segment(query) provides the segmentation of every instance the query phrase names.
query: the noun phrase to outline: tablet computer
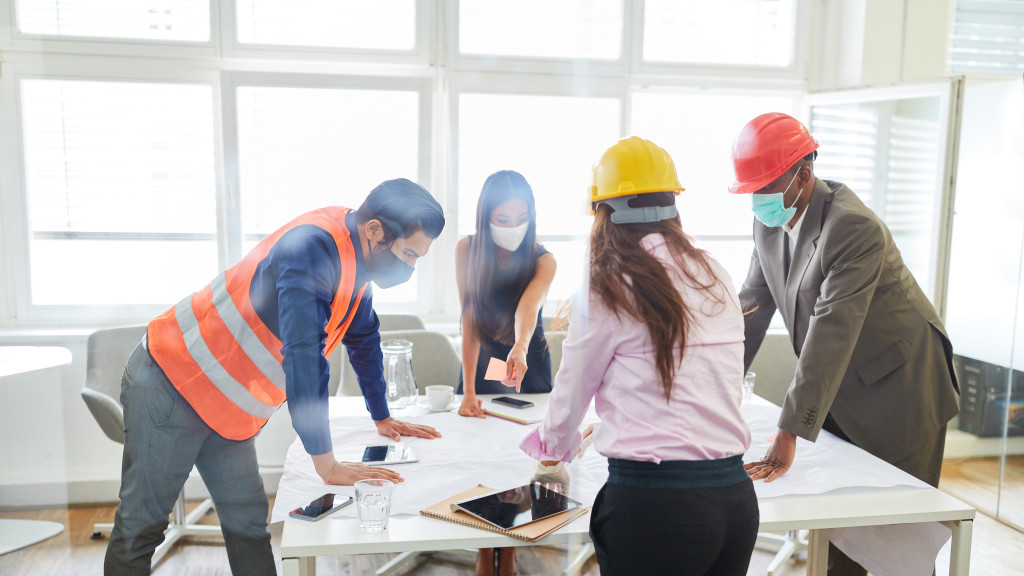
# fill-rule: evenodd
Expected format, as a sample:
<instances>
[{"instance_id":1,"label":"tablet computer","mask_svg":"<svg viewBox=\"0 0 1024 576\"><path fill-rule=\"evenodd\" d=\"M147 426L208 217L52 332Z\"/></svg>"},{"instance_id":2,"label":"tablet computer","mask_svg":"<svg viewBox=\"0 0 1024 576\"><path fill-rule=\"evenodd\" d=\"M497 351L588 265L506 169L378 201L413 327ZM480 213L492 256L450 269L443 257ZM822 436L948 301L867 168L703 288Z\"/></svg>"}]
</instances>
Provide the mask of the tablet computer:
<instances>
[{"instance_id":1,"label":"tablet computer","mask_svg":"<svg viewBox=\"0 0 1024 576\"><path fill-rule=\"evenodd\" d=\"M456 502L452 504L452 510L460 510L499 528L510 529L525 525L562 512L580 507L580 503L539 483L533 483L492 494Z\"/></svg>"},{"instance_id":2,"label":"tablet computer","mask_svg":"<svg viewBox=\"0 0 1024 576\"><path fill-rule=\"evenodd\" d=\"M365 447L361 459L362 463L369 465L390 465L416 462L418 461L410 447L402 443L397 443L389 445L371 446Z\"/></svg>"}]
</instances>

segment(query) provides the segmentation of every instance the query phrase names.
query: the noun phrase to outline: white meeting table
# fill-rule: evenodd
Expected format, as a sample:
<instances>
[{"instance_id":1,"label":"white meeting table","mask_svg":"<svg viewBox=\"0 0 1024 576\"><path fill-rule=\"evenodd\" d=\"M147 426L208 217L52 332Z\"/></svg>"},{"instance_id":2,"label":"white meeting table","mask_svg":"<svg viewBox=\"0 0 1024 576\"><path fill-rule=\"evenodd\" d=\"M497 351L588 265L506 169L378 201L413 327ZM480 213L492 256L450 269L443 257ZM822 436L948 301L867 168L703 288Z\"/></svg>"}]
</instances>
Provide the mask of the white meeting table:
<instances>
[{"instance_id":1,"label":"white meeting table","mask_svg":"<svg viewBox=\"0 0 1024 576\"><path fill-rule=\"evenodd\" d=\"M439 551L460 549L542 545L564 545L577 546L589 543L589 513L535 543L524 541L473 528L418 515L393 515L385 533L370 534L359 531L357 518L333 516L315 523L287 518L287 510L306 503L310 494L328 492L345 493L346 487L314 485L309 470L303 470L307 458L297 439L289 451L274 507L273 519L284 518L281 551L284 573L288 576L311 576L316 573L316 556ZM952 531L949 576L968 576L974 508L934 488L917 486L865 487L851 486L818 494L793 494L759 498L761 533L809 529L807 574L815 576L826 574L829 529L940 522ZM436 483L438 497L420 504L424 507L478 483L478 476L448 465L444 478L434 471L428 478L418 478L418 482ZM341 417L362 417L372 429L372 424L361 397L331 397L331 422ZM858 467L877 470L881 475L904 474L864 451L851 447L854 452L846 455ZM526 435L532 427L503 422L514 443ZM589 506L597 490L588 486L588 494L569 493ZM794 468L817 465L809 457L802 461L799 447ZM432 425L432 421L398 413L397 418ZM546 403L546 395L522 395L538 403ZM418 463L393 467L408 478L407 470ZM453 442L444 447L446 451L459 451L460 444ZM516 484L516 479L510 479L505 486L487 485L493 488L505 488ZM828 476L830 469L819 468L814 473ZM335 438L336 456L344 449ZM908 483L922 484L907 475ZM445 442L443 438L424 442ZM569 468L572 477L574 463Z\"/></svg>"},{"instance_id":2,"label":"white meeting table","mask_svg":"<svg viewBox=\"0 0 1024 576\"><path fill-rule=\"evenodd\" d=\"M72 359L70 351L64 347L46 346L6 346L0 346L0 385L13 381L15 376L56 368L69 364ZM39 542L60 534L65 529L63 524L49 521L27 520L0 518L0 554L11 552Z\"/></svg>"}]
</instances>

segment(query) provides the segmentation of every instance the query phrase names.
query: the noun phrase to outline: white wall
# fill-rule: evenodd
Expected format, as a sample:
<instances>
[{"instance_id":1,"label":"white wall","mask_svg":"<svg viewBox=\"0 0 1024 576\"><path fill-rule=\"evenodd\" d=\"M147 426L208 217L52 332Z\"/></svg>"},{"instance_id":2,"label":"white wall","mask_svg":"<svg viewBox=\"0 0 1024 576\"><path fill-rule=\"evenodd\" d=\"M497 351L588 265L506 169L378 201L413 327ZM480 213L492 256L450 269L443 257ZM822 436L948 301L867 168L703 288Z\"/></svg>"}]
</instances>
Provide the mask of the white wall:
<instances>
[{"instance_id":1,"label":"white wall","mask_svg":"<svg viewBox=\"0 0 1024 576\"><path fill-rule=\"evenodd\" d=\"M86 342L88 331L56 332L22 332L0 331L0 345L63 346L71 351L72 363L68 366L22 375L7 377L0 381L0 478L0 508L36 505L116 501L120 480L122 446L107 438L88 410L81 396L86 370ZM295 437L286 408L281 408L257 439L257 449L268 493L275 493L286 449ZM196 473L185 488L189 496L204 496L206 491Z\"/></svg>"},{"instance_id":2,"label":"white wall","mask_svg":"<svg viewBox=\"0 0 1024 576\"><path fill-rule=\"evenodd\" d=\"M808 82L809 89L814 92L856 87L885 85L905 81L936 79L946 75L949 36L955 0L822 0L815 5L812 60Z\"/></svg>"}]
</instances>

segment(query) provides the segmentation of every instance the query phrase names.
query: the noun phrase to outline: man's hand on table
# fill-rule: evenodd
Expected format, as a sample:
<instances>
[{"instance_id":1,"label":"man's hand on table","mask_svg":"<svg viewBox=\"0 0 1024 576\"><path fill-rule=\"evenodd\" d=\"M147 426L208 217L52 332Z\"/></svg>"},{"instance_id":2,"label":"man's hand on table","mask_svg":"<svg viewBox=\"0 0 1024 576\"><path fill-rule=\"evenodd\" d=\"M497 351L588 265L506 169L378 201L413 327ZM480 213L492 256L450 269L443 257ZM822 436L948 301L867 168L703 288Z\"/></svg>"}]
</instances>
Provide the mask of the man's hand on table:
<instances>
[{"instance_id":1,"label":"man's hand on table","mask_svg":"<svg viewBox=\"0 0 1024 576\"><path fill-rule=\"evenodd\" d=\"M411 436L430 439L438 438L442 435L433 427L399 421L389 416L387 419L375 422L379 434L388 437L397 442L401 441L401 436Z\"/></svg>"},{"instance_id":2,"label":"man's hand on table","mask_svg":"<svg viewBox=\"0 0 1024 576\"><path fill-rule=\"evenodd\" d=\"M760 461L748 463L744 467L749 476L753 480L765 479L766 482L770 482L786 473L791 466L795 458L796 436L786 431L779 429L773 442L765 455Z\"/></svg>"},{"instance_id":3,"label":"man's hand on table","mask_svg":"<svg viewBox=\"0 0 1024 576\"><path fill-rule=\"evenodd\" d=\"M381 478L397 483L405 481L400 474L389 469L365 465L361 463L339 462L334 458L333 452L311 456L317 473L323 480L325 484L336 485L352 485L359 480L371 478Z\"/></svg>"}]
</instances>

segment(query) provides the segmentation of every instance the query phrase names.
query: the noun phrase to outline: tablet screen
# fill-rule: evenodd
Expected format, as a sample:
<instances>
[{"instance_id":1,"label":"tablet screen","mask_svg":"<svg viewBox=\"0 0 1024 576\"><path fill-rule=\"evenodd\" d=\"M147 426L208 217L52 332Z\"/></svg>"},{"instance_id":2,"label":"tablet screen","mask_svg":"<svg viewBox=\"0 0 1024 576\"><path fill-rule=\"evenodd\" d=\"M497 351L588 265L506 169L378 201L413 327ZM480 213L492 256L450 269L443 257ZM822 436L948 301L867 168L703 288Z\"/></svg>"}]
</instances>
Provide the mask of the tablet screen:
<instances>
[{"instance_id":1,"label":"tablet screen","mask_svg":"<svg viewBox=\"0 0 1024 576\"><path fill-rule=\"evenodd\" d=\"M406 445L402 443L397 444L365 447L361 460L363 463L371 465L391 465L395 464L416 462L417 461L411 449Z\"/></svg>"},{"instance_id":2,"label":"tablet screen","mask_svg":"<svg viewBox=\"0 0 1024 576\"><path fill-rule=\"evenodd\" d=\"M579 507L580 503L565 496L538 483L530 484L489 495L455 503L456 507L498 527L506 529L518 527L559 513Z\"/></svg>"}]
</instances>

